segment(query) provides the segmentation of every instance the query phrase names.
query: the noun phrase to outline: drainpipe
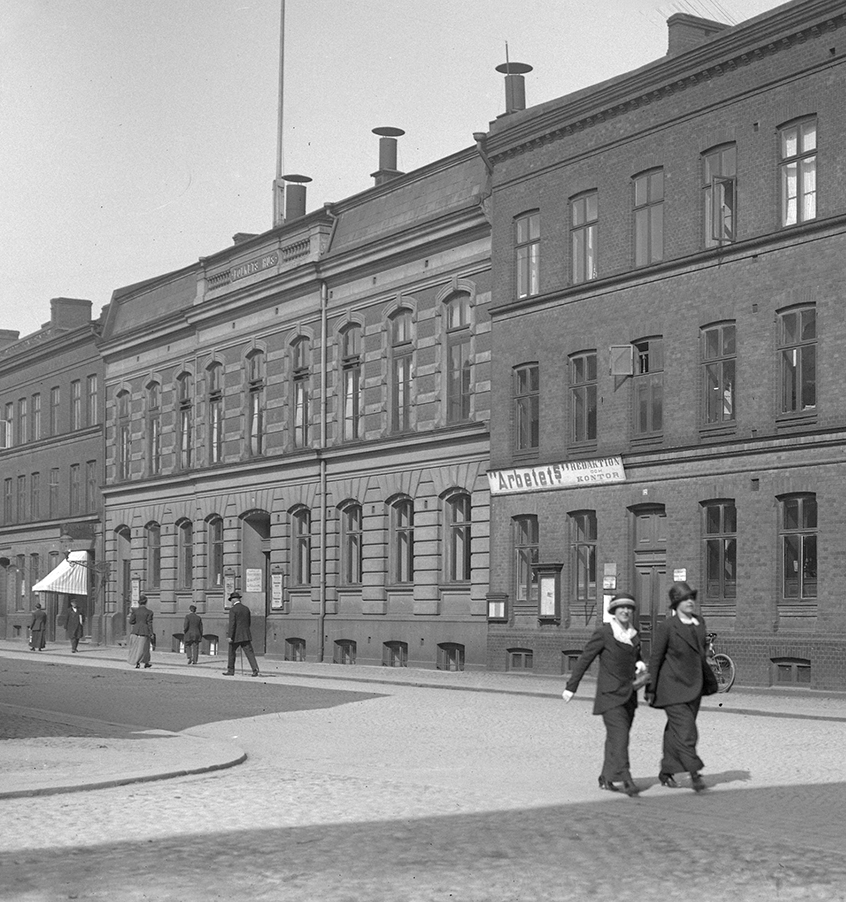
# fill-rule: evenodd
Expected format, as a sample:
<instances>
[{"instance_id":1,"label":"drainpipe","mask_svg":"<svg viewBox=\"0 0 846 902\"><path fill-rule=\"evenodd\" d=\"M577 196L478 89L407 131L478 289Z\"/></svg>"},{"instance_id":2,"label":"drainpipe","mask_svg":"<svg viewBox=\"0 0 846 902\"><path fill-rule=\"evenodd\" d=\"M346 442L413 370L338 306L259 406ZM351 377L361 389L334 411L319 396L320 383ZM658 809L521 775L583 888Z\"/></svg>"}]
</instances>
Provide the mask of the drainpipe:
<instances>
[{"instance_id":1,"label":"drainpipe","mask_svg":"<svg viewBox=\"0 0 846 902\"><path fill-rule=\"evenodd\" d=\"M320 280L321 327L320 426L320 494L321 498L319 584L320 599L318 661L323 663L325 651L326 586L327 582L327 558L326 547L328 507L326 494L327 480L327 465L325 453L327 445L327 410L328 406L327 391L327 362L328 358L327 347L328 325L328 289L325 280Z\"/></svg>"}]
</instances>

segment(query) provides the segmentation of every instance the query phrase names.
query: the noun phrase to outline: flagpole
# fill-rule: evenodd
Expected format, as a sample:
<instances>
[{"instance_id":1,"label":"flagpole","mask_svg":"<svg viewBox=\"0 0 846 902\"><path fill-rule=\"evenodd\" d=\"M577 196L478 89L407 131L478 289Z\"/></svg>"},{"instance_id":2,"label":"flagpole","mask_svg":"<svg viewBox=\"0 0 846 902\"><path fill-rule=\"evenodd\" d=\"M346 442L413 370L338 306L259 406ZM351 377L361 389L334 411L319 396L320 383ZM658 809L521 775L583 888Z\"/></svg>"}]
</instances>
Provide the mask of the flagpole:
<instances>
[{"instance_id":1,"label":"flagpole","mask_svg":"<svg viewBox=\"0 0 846 902\"><path fill-rule=\"evenodd\" d=\"M277 158L276 163L276 175L273 187L273 227L280 225L284 222L284 182L282 177L284 170L283 135L284 79L284 50L285 28L285 0L280 0L280 40L279 63L278 100Z\"/></svg>"}]
</instances>

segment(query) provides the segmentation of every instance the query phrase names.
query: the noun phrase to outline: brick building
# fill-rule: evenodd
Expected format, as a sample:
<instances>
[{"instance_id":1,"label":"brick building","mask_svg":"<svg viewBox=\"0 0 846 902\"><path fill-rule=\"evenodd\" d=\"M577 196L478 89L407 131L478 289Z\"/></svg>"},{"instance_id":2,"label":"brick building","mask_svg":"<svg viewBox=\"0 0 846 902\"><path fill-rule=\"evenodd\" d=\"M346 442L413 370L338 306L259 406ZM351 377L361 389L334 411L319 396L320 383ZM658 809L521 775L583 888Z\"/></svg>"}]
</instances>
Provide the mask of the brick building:
<instances>
[{"instance_id":1,"label":"brick building","mask_svg":"<svg viewBox=\"0 0 846 902\"><path fill-rule=\"evenodd\" d=\"M40 600L48 614L48 640L57 638L57 621L69 597L60 592L33 593L32 586L55 569L71 551L87 552L86 577L79 585L89 593L82 601L86 617L86 632L95 642L101 640L104 591L107 571L102 560L102 501L100 493L103 459L103 364L96 346L101 322L91 320L91 301L71 298L52 298L50 320L38 331L21 338L17 331L0 331L0 492L0 637L25 639L33 607ZM58 638L65 638L60 627Z\"/></svg>"},{"instance_id":2,"label":"brick building","mask_svg":"<svg viewBox=\"0 0 846 902\"><path fill-rule=\"evenodd\" d=\"M103 335L107 403L105 513L106 552L117 573L108 594L109 642L122 641L129 607L141 591L150 598L160 647L176 647L187 606L196 603L208 634L224 638L229 590L239 588L252 612L256 650L290 659L450 668L483 667L486 658L488 546L488 424L490 413L490 228L483 202L487 172L475 147L406 174L396 171L397 129L380 129L380 166L372 189L306 215L304 177L289 177L285 223L261 235L236 235L233 246L178 271L114 292Z\"/></svg>"},{"instance_id":3,"label":"brick building","mask_svg":"<svg viewBox=\"0 0 846 902\"><path fill-rule=\"evenodd\" d=\"M491 547L488 667L566 673L616 588L633 592L640 602L640 628L647 641L667 609L667 584L682 577L698 588L703 612L720 648L733 656L742 683L846 689L846 626L841 595L846 578L846 395L842 390L846 315L843 306L846 247L846 6L831 0L798 0L731 28L680 13L669 18L669 54L631 73L499 119L479 139L493 165L492 296Z\"/></svg>"}]
</instances>

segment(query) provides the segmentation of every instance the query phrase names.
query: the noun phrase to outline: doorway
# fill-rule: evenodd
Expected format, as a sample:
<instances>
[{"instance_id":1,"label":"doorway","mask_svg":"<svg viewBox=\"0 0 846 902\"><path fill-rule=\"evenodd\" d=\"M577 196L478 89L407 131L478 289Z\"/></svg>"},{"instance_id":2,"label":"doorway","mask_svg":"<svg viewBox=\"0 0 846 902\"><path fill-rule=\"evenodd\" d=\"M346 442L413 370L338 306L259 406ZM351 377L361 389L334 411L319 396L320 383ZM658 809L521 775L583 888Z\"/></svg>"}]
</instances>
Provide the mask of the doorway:
<instances>
[{"instance_id":1,"label":"doorway","mask_svg":"<svg viewBox=\"0 0 846 902\"><path fill-rule=\"evenodd\" d=\"M666 616L668 604L667 599L668 582L667 577L667 519L664 506L641 508L633 511L633 559L634 593L638 603L638 616L636 626L640 635L644 660L648 660L654 635L658 625Z\"/></svg>"},{"instance_id":2,"label":"doorway","mask_svg":"<svg viewBox=\"0 0 846 902\"><path fill-rule=\"evenodd\" d=\"M243 574L242 593L244 602L251 610L251 628L253 648L258 655L266 654L267 642L267 619L270 603L269 570L270 544L270 513L262 510L253 510L244 515L241 522L241 565Z\"/></svg>"}]
</instances>

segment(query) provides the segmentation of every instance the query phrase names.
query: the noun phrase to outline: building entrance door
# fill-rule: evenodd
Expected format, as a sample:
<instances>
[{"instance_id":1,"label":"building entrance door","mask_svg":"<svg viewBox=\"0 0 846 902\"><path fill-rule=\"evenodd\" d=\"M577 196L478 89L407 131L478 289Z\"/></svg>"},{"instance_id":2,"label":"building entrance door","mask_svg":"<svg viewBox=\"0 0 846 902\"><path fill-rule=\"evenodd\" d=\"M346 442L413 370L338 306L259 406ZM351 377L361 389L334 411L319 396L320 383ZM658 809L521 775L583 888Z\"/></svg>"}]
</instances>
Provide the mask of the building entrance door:
<instances>
[{"instance_id":1,"label":"building entrance door","mask_svg":"<svg viewBox=\"0 0 846 902\"><path fill-rule=\"evenodd\" d=\"M655 630L666 615L668 606L667 595L668 588L667 571L666 536L667 517L663 507L635 510L633 563L634 593L638 603L638 616L636 626L640 634L643 658L648 661Z\"/></svg>"}]
</instances>

